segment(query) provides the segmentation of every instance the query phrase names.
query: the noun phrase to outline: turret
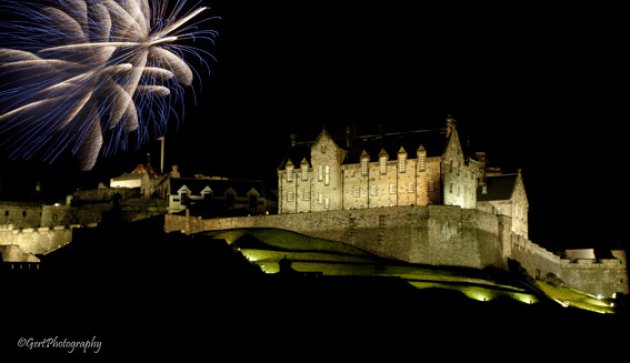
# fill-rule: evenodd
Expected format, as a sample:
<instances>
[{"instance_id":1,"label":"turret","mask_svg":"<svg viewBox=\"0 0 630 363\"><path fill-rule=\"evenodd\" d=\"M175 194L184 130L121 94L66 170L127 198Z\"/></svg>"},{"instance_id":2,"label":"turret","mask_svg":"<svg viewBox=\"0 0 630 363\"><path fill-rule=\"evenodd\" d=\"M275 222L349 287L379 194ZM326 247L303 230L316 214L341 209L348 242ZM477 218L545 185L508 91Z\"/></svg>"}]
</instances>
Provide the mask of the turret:
<instances>
[{"instance_id":1,"label":"turret","mask_svg":"<svg viewBox=\"0 0 630 363\"><path fill-rule=\"evenodd\" d=\"M426 160L427 154L426 150L422 144L420 144L416 152L418 163L418 171L423 173L426 169Z\"/></svg>"},{"instance_id":2,"label":"turret","mask_svg":"<svg viewBox=\"0 0 630 363\"><path fill-rule=\"evenodd\" d=\"M455 130L456 126L456 120L450 115L452 114L448 114L446 120L446 136L447 138L451 136L452 132Z\"/></svg>"},{"instance_id":3,"label":"turret","mask_svg":"<svg viewBox=\"0 0 630 363\"><path fill-rule=\"evenodd\" d=\"M364 148L361 154L360 154L361 174L363 176L367 176L369 171L369 167L370 157L366 150Z\"/></svg>"},{"instance_id":4,"label":"turret","mask_svg":"<svg viewBox=\"0 0 630 363\"><path fill-rule=\"evenodd\" d=\"M398 152L398 156L399 172L403 173L404 172L406 171L406 163L408 154L407 153L405 149L401 146Z\"/></svg>"},{"instance_id":5,"label":"turret","mask_svg":"<svg viewBox=\"0 0 630 363\"><path fill-rule=\"evenodd\" d=\"M384 148L383 147L379 153L379 159L380 173L382 174L386 174L387 170L387 162L389 158L389 154L386 152Z\"/></svg>"}]
</instances>

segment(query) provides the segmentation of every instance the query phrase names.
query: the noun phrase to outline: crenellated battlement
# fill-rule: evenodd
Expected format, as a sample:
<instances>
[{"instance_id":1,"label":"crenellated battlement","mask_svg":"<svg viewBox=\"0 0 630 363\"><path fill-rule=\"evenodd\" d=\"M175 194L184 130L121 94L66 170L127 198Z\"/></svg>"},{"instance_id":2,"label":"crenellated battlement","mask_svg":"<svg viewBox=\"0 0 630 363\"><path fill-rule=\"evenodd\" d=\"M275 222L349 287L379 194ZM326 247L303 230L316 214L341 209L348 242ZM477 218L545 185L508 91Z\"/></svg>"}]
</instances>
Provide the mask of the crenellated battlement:
<instances>
[{"instance_id":1,"label":"crenellated battlement","mask_svg":"<svg viewBox=\"0 0 630 363\"><path fill-rule=\"evenodd\" d=\"M37 262L40 260L34 255L46 254L56 250L66 245L72 241L72 234L74 229L83 227L80 225L62 225L50 227L26 228L17 228L12 224L0 225L0 251L5 262Z\"/></svg>"}]
</instances>

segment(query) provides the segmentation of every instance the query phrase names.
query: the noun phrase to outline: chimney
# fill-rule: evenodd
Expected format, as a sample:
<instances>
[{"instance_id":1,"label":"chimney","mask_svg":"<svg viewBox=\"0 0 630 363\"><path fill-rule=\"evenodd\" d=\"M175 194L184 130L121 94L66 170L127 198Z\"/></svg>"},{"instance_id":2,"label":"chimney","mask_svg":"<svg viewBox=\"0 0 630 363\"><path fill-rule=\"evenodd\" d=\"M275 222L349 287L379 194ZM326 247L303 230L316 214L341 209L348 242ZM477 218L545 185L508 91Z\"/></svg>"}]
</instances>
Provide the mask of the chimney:
<instances>
[{"instance_id":1,"label":"chimney","mask_svg":"<svg viewBox=\"0 0 630 363\"><path fill-rule=\"evenodd\" d=\"M447 115L446 122L446 136L447 138L450 137L451 133L455 130L456 126L456 121L452 116L450 113Z\"/></svg>"},{"instance_id":2,"label":"chimney","mask_svg":"<svg viewBox=\"0 0 630 363\"><path fill-rule=\"evenodd\" d=\"M485 179L486 163L487 161L486 156L486 152L476 152L475 155L476 158L479 163L479 184L481 185L485 185Z\"/></svg>"},{"instance_id":3,"label":"chimney","mask_svg":"<svg viewBox=\"0 0 630 363\"><path fill-rule=\"evenodd\" d=\"M296 146L297 135L295 133L291 133L289 136L290 140L290 146L292 147Z\"/></svg>"}]
</instances>

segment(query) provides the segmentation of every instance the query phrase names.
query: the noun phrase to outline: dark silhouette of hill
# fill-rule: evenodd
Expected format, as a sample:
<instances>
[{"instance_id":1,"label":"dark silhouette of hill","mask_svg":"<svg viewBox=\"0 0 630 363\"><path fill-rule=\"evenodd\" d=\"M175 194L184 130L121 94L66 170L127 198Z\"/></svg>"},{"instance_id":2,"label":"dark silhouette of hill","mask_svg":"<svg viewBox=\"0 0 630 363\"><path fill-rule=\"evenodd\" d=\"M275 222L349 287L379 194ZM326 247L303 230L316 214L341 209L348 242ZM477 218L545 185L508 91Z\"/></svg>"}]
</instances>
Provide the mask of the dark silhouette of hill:
<instances>
[{"instance_id":1,"label":"dark silhouette of hill","mask_svg":"<svg viewBox=\"0 0 630 363\"><path fill-rule=\"evenodd\" d=\"M527 305L508 299L497 299L490 302L477 302L456 291L433 289L418 290L398 279L355 277L332 277L295 273L265 274L222 241L201 236L162 233L162 218L156 218L131 224L122 223L112 212L98 228L77 230L72 244L42 258L41 270L27 273L9 270L4 266L1 277L3 288L3 324L2 351L32 354L15 348L16 340L24 336L100 337L104 345L99 357L117 357L129 354L147 356L170 353L178 356L201 352L217 358L220 352L256 355L259 348L287 352L292 350L325 351L341 347L356 350L353 356L369 355L370 349L385 354L396 354L418 344L434 348L455 345L473 346L479 342L490 346L525 339L555 344L566 339L613 342L621 336L613 330L626 329L624 317L604 316L560 307L549 302ZM390 352L391 345L401 349Z\"/></svg>"}]
</instances>

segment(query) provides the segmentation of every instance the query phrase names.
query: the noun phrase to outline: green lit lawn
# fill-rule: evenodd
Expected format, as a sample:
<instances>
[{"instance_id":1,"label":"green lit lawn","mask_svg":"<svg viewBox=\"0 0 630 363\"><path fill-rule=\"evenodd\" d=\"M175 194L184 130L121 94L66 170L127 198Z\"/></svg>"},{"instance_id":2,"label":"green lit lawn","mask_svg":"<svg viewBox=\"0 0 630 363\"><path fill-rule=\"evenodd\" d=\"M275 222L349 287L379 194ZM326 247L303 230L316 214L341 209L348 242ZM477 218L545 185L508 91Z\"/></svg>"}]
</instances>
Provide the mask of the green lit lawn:
<instances>
[{"instance_id":1,"label":"green lit lawn","mask_svg":"<svg viewBox=\"0 0 630 363\"><path fill-rule=\"evenodd\" d=\"M269 229L249 229L212 232L204 233L213 238L224 239L234 248L242 253L249 261L258 265L265 272L271 274L279 272L279 261L285 258L289 260L293 269L300 272L317 272L327 276L371 276L399 278L418 289L435 288L459 291L466 296L477 301L490 301L498 297L508 297L524 303L531 304L539 301L536 295L543 293L553 300L565 306L569 305L581 309L603 313L611 313L615 311L609 301L600 301L596 297L570 289L553 286L540 281L535 282L539 292L529 291L517 282L513 284L499 283L492 276L479 270L406 264L401 262L381 258L344 243L313 238L289 231Z\"/></svg>"}]
</instances>

